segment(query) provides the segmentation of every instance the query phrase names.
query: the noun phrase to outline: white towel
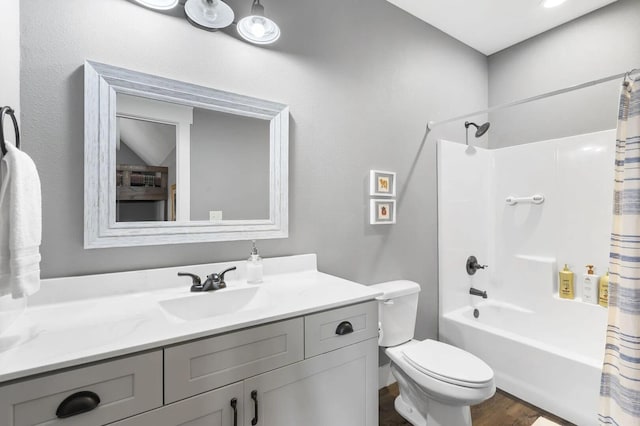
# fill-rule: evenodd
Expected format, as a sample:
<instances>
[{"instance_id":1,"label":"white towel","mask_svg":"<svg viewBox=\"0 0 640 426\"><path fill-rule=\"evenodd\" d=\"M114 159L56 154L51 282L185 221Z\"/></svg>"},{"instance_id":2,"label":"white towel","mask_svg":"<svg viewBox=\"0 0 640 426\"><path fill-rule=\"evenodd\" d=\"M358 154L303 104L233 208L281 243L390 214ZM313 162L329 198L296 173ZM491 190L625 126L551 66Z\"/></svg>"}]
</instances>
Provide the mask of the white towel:
<instances>
[{"instance_id":1,"label":"white towel","mask_svg":"<svg viewBox=\"0 0 640 426\"><path fill-rule=\"evenodd\" d=\"M12 294L13 298L28 296L39 290L40 286L40 254L39 249L41 242L41 190L40 181L35 164L31 158L10 143L6 142L7 152L0 163L0 296Z\"/></svg>"}]
</instances>

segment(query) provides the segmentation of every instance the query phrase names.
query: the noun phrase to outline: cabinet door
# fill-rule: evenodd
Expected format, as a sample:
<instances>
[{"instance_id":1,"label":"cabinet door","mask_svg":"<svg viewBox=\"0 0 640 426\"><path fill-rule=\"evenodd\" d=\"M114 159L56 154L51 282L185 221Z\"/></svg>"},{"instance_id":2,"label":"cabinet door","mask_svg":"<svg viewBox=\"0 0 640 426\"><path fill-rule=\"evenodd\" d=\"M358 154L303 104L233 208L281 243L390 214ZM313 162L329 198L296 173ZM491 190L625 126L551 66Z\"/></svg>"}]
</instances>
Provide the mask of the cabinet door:
<instances>
[{"instance_id":1,"label":"cabinet door","mask_svg":"<svg viewBox=\"0 0 640 426\"><path fill-rule=\"evenodd\" d=\"M246 380L244 388L245 400L245 426L378 426L378 379L377 375L378 361L378 352L377 339L374 338L293 364Z\"/></svg>"},{"instance_id":2,"label":"cabinet door","mask_svg":"<svg viewBox=\"0 0 640 426\"><path fill-rule=\"evenodd\" d=\"M109 426L241 426L243 422L243 389L242 382L240 382L165 406L161 408L129 418Z\"/></svg>"}]
</instances>

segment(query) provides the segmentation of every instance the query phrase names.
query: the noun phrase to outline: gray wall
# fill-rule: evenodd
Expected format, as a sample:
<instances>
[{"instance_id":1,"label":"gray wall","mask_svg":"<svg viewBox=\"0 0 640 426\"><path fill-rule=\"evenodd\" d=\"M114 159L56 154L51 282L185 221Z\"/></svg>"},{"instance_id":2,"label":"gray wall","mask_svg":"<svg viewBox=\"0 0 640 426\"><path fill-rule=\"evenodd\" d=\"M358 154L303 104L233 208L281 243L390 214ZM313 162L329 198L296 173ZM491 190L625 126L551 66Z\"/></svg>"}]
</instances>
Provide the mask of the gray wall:
<instances>
[{"instance_id":1,"label":"gray wall","mask_svg":"<svg viewBox=\"0 0 640 426\"><path fill-rule=\"evenodd\" d=\"M489 57L489 104L493 106L625 72L640 67L640 24L640 0L620 0L619 1L550 31L495 54ZM615 128L621 79L589 88L491 114L490 147L499 147Z\"/></svg>"},{"instance_id":2,"label":"gray wall","mask_svg":"<svg viewBox=\"0 0 640 426\"><path fill-rule=\"evenodd\" d=\"M20 120L19 116L20 112L20 6L19 0L0 0L0 70L0 106L9 105L17 111L16 117ZM8 138L13 142L13 129L10 118L4 128Z\"/></svg>"},{"instance_id":3,"label":"gray wall","mask_svg":"<svg viewBox=\"0 0 640 426\"><path fill-rule=\"evenodd\" d=\"M269 210L270 122L266 120L229 114L195 107L191 132L191 179L190 214L191 220L209 220L209 211L222 211L223 220L262 219L269 219Z\"/></svg>"},{"instance_id":4,"label":"gray wall","mask_svg":"<svg viewBox=\"0 0 640 426\"><path fill-rule=\"evenodd\" d=\"M261 48L236 39L234 28L213 34L191 27L178 9L174 16L150 11L125 0L73 1L32 0L22 3L21 17L22 55L21 87L25 148L38 165L43 184L43 214L42 277L51 277L242 259L250 254L250 242L238 242L114 249L83 250L83 62L88 59L290 105L290 238L257 242L264 257L316 252L322 271L367 284L394 279L412 279L422 284L417 337L437 335L437 231L435 138L447 129L440 129L423 142L425 122L487 107L487 58L382 0L275 0L265 2L266 12L280 23L283 35L276 47ZM371 168L398 172L398 225L368 226L367 178ZM464 134L458 129L447 136L460 139ZM251 3L246 0L239 11L247 13Z\"/></svg>"}]
</instances>

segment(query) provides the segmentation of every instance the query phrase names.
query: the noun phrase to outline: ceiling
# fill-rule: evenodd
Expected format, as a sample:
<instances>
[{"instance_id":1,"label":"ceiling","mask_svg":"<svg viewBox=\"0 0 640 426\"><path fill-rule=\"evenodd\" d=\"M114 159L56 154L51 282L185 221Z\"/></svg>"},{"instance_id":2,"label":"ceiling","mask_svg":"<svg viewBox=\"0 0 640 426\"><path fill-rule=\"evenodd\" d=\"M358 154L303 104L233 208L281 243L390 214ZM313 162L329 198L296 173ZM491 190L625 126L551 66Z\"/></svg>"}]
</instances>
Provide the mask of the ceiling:
<instances>
[{"instance_id":1,"label":"ceiling","mask_svg":"<svg viewBox=\"0 0 640 426\"><path fill-rule=\"evenodd\" d=\"M568 0L560 6L548 9L541 6L541 0L386 0L484 54L490 55L611 3L618 0Z\"/></svg>"}]
</instances>

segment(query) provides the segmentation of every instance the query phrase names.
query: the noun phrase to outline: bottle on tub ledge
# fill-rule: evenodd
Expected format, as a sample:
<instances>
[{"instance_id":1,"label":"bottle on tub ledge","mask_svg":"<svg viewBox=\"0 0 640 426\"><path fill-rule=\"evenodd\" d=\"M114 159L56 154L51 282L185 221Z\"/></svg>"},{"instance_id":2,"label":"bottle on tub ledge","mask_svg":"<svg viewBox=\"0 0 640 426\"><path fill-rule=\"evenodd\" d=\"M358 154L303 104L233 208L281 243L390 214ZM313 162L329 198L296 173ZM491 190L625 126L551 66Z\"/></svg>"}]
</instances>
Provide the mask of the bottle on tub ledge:
<instances>
[{"instance_id":1,"label":"bottle on tub ledge","mask_svg":"<svg viewBox=\"0 0 640 426\"><path fill-rule=\"evenodd\" d=\"M595 267L592 265L587 265L588 270L586 274L583 274L582 281L582 300L587 303L598 304L599 276L595 274L593 268Z\"/></svg>"},{"instance_id":2,"label":"bottle on tub ledge","mask_svg":"<svg viewBox=\"0 0 640 426\"><path fill-rule=\"evenodd\" d=\"M564 269L559 272L559 289L558 293L560 298L569 299L574 299L574 273L569 269L567 264L565 264Z\"/></svg>"},{"instance_id":3,"label":"bottle on tub ledge","mask_svg":"<svg viewBox=\"0 0 640 426\"><path fill-rule=\"evenodd\" d=\"M609 271L607 271L606 275L601 276L599 282L599 305L608 308L608 302L609 280Z\"/></svg>"},{"instance_id":4,"label":"bottle on tub ledge","mask_svg":"<svg viewBox=\"0 0 640 426\"><path fill-rule=\"evenodd\" d=\"M247 283L254 284L263 282L263 266L262 259L259 255L255 242L253 239L251 254L247 261L246 267L247 273Z\"/></svg>"}]
</instances>

